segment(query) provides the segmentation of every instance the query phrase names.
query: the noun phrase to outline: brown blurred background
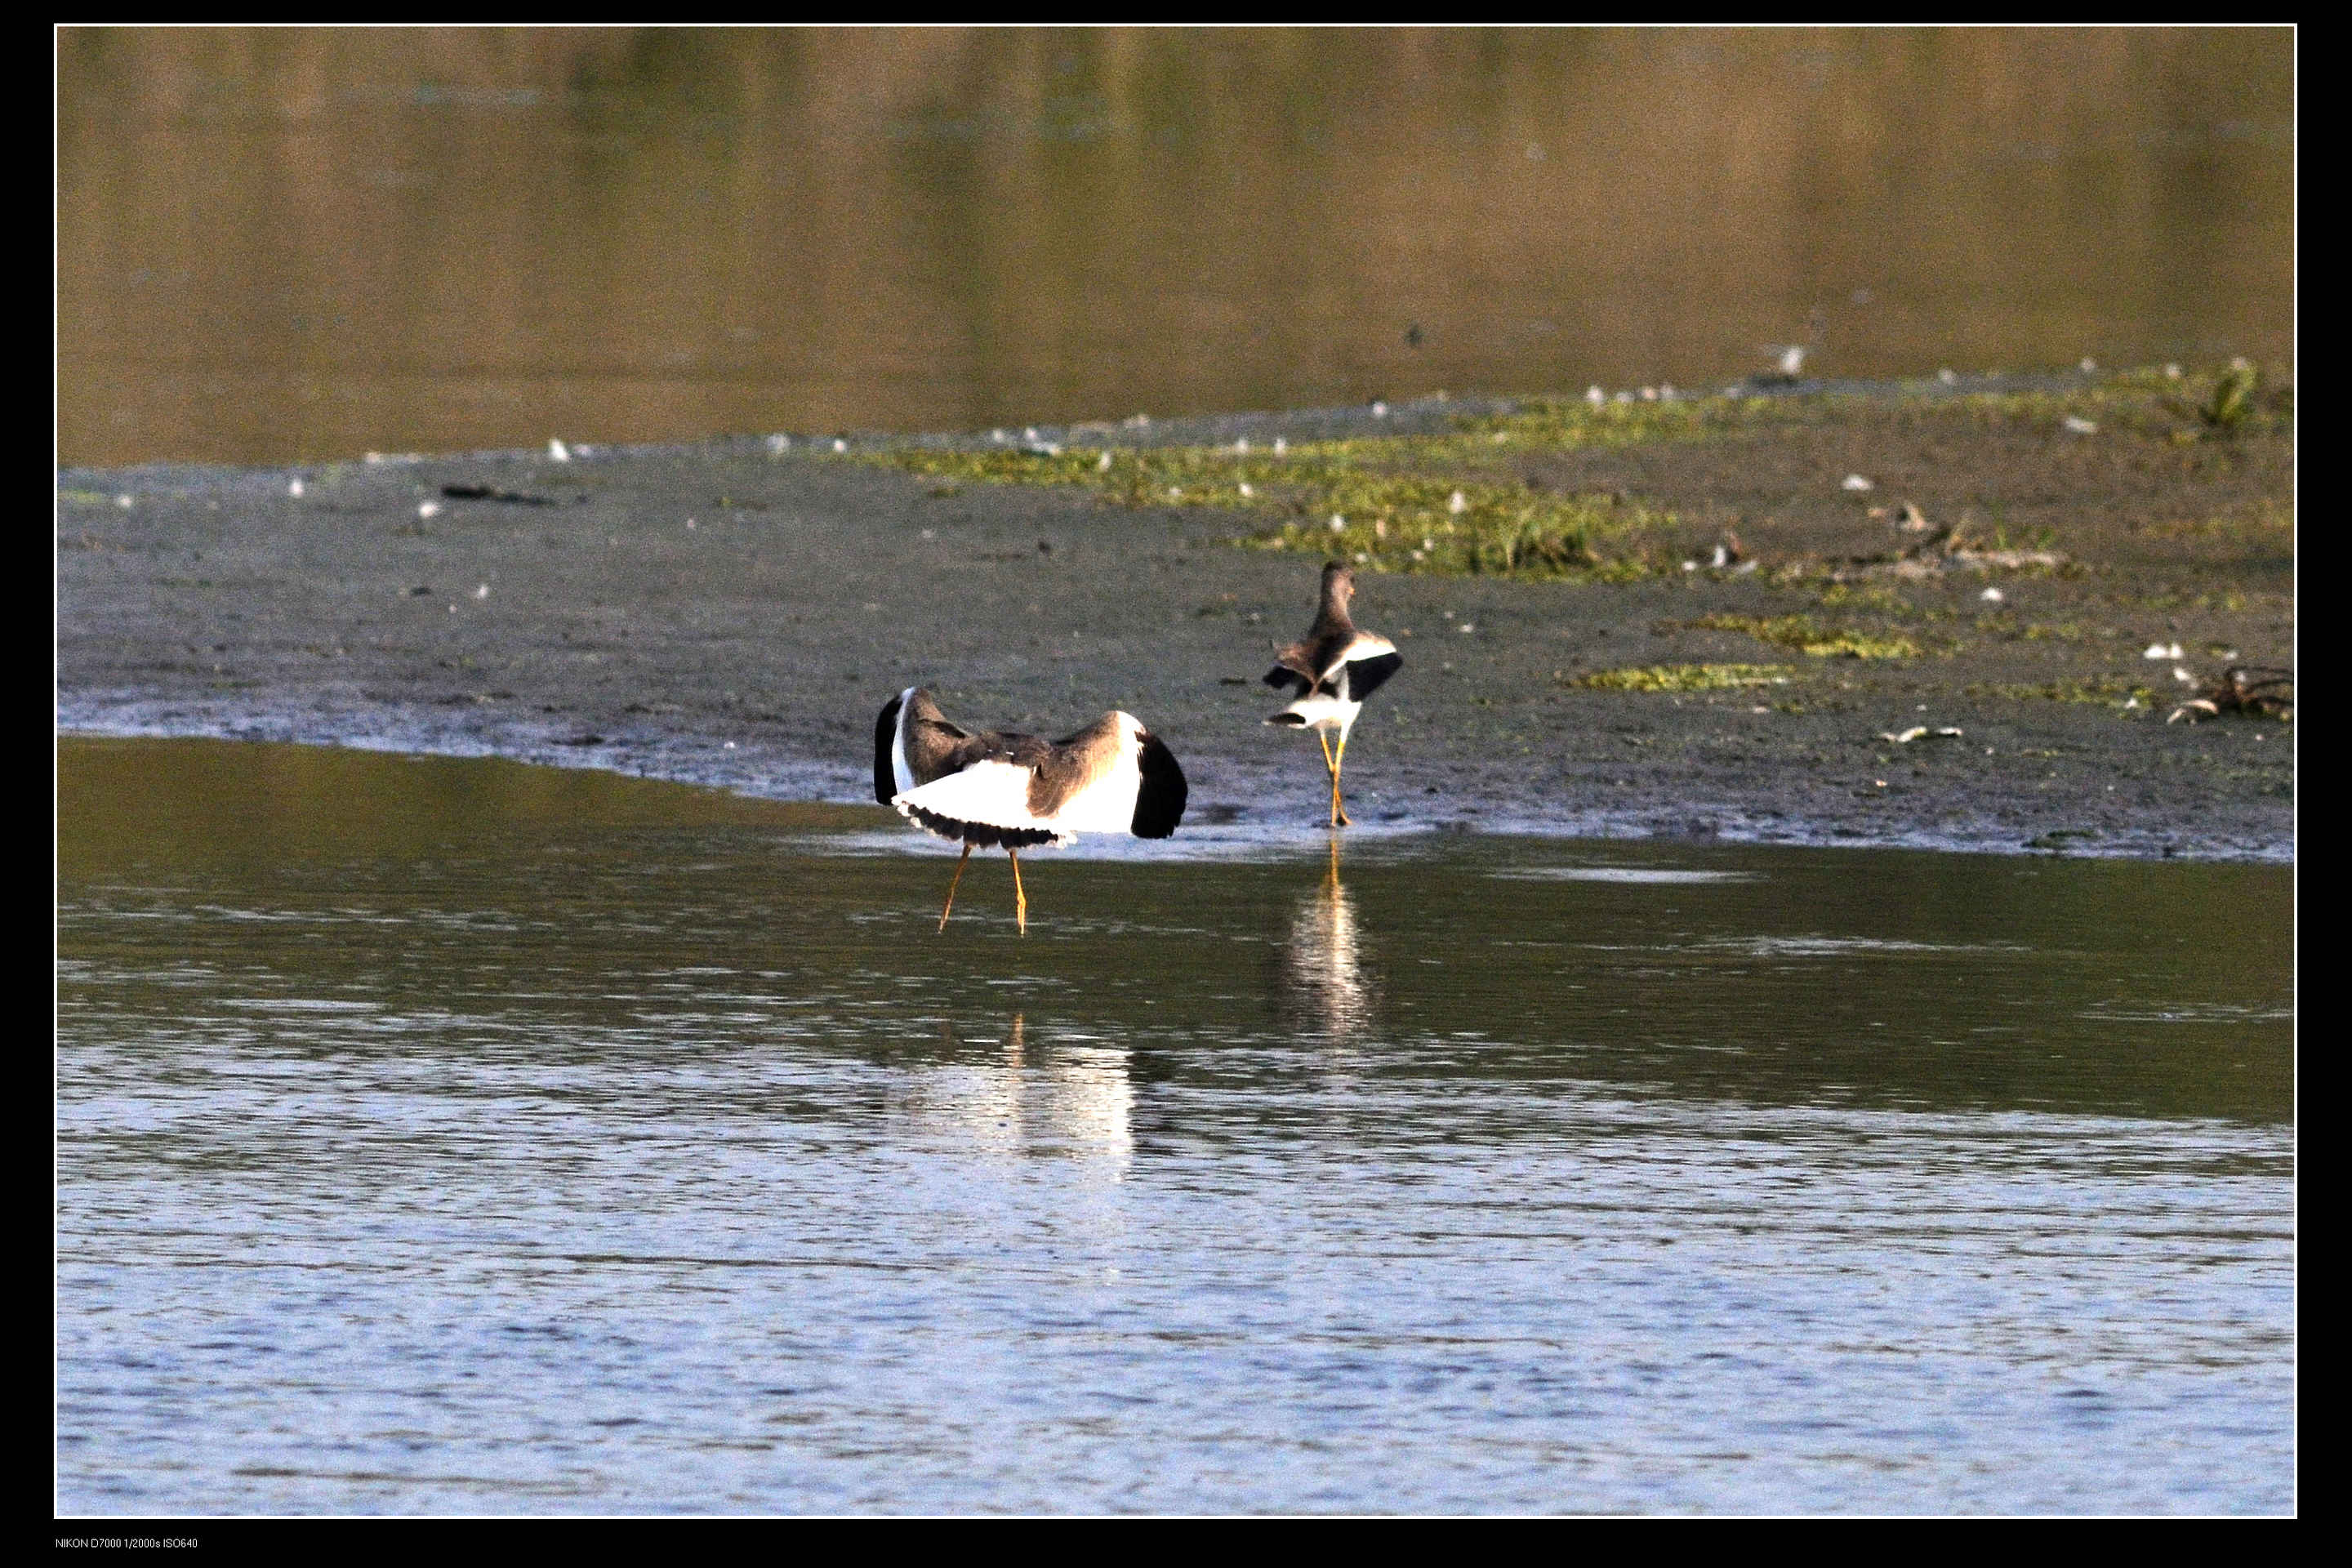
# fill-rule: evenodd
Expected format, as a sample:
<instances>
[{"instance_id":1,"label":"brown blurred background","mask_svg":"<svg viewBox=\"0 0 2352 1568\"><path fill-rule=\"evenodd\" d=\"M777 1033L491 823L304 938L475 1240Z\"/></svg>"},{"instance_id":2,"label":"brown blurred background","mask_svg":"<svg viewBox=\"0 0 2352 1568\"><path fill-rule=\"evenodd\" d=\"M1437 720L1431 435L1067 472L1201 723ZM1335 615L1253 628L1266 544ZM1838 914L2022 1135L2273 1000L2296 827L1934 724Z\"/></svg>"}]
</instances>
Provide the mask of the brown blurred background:
<instances>
[{"instance_id":1,"label":"brown blurred background","mask_svg":"<svg viewBox=\"0 0 2352 1568\"><path fill-rule=\"evenodd\" d=\"M1516 393L1647 383L1706 385L1768 367L1767 344L1811 342L1808 374L1868 376L2291 353L2294 35L2284 29L1597 31L65 29L58 35L58 445L67 464L299 458L790 429L926 429L1318 405L1433 391Z\"/></svg>"}]
</instances>

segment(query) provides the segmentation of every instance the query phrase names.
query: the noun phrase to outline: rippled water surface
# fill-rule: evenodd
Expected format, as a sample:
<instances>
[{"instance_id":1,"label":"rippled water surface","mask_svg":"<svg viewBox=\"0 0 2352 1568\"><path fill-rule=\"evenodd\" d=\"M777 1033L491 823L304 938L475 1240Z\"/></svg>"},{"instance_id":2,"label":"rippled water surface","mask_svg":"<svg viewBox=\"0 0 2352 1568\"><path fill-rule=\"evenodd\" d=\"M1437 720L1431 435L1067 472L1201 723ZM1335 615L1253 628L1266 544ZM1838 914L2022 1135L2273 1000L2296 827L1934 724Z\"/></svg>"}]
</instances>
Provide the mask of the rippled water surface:
<instances>
[{"instance_id":1,"label":"rippled water surface","mask_svg":"<svg viewBox=\"0 0 2352 1568\"><path fill-rule=\"evenodd\" d=\"M1883 1510L2285 1511L2294 1502L2291 873L2270 868L1423 836L1178 840L1024 857L1031 930L1016 936L1003 858L974 858L945 935L933 931L953 856L875 811L783 806L585 773L220 742L61 743L57 1216L57 1505L65 1511Z\"/></svg>"}]
</instances>

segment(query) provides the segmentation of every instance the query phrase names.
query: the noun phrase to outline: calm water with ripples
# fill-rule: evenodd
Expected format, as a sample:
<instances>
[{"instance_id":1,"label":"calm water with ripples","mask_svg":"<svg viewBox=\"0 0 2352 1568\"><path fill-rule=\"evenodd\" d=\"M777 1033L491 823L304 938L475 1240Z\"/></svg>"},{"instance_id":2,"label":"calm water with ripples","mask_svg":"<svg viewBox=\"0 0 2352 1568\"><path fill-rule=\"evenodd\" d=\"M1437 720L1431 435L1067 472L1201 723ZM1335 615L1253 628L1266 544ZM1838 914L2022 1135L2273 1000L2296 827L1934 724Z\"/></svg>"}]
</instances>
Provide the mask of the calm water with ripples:
<instances>
[{"instance_id":1,"label":"calm water with ripples","mask_svg":"<svg viewBox=\"0 0 2352 1568\"><path fill-rule=\"evenodd\" d=\"M56 1132L58 1507L68 1512L540 1512L939 1510L2288 1510L2295 1505L2292 873L2276 868L1418 836L1198 833L1024 858L1032 929L1016 937L1003 858L974 858L946 934L933 932L953 854L876 810L783 805L583 772L230 742L61 742Z\"/></svg>"},{"instance_id":2,"label":"calm water with ripples","mask_svg":"<svg viewBox=\"0 0 2352 1568\"><path fill-rule=\"evenodd\" d=\"M699 440L720 432L963 429L1476 395L1721 383L1809 346L1806 373L1864 379L2252 355L2276 368L2294 354L2296 34L2280 26L2174 28L919 28L62 27L57 35L58 442L64 463L341 460L372 448L449 450L574 441Z\"/></svg>"}]
</instances>

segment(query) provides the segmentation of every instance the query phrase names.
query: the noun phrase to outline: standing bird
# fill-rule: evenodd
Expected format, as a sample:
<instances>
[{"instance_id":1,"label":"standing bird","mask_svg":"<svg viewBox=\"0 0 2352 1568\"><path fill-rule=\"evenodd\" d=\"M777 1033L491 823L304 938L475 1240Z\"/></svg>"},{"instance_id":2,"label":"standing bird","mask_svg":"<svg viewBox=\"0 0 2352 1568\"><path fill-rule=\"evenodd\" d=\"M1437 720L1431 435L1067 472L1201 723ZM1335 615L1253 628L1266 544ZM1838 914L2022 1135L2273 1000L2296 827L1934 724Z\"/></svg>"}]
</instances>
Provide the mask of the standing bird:
<instances>
[{"instance_id":1,"label":"standing bird","mask_svg":"<svg viewBox=\"0 0 2352 1568\"><path fill-rule=\"evenodd\" d=\"M1041 844L1067 845L1082 831L1128 831L1145 838L1168 838L1180 824L1189 792L1184 773L1166 746L1130 714L1115 710L1057 742L1017 732L971 732L946 720L929 689L914 687L898 693L880 711L875 731L874 781L877 798L940 837L962 841L963 848L943 907L940 928L943 932L962 871L974 848L1002 845L1013 863L1018 928L1025 934L1025 894L1020 879L1017 849Z\"/></svg>"},{"instance_id":2,"label":"standing bird","mask_svg":"<svg viewBox=\"0 0 2352 1568\"><path fill-rule=\"evenodd\" d=\"M1793 386L1800 381L1806 358L1821 349L1824 322L1823 311L1817 306L1809 314L1807 341L1802 343L1759 345L1760 352L1773 358L1775 370L1751 378L1758 385ZM1867 303L1866 290L1864 297L1857 299L1856 303Z\"/></svg>"},{"instance_id":3,"label":"standing bird","mask_svg":"<svg viewBox=\"0 0 2352 1568\"><path fill-rule=\"evenodd\" d=\"M1792 385L1801 378L1804 361L1811 351L1811 344L1789 344L1785 345L1761 345L1761 352L1772 357L1775 363L1774 372L1756 378L1765 384Z\"/></svg>"},{"instance_id":4,"label":"standing bird","mask_svg":"<svg viewBox=\"0 0 2352 1568\"><path fill-rule=\"evenodd\" d=\"M1388 639L1355 627L1347 609L1355 588L1352 567L1331 562L1322 571L1318 613L1306 637L1276 652L1276 665L1263 678L1266 685L1293 694L1291 705L1265 721L1272 725L1315 728L1323 745L1331 784L1330 826L1350 826L1341 802L1340 775L1348 733L1365 700L1402 667L1402 657ZM1328 733L1338 731L1336 754Z\"/></svg>"}]
</instances>

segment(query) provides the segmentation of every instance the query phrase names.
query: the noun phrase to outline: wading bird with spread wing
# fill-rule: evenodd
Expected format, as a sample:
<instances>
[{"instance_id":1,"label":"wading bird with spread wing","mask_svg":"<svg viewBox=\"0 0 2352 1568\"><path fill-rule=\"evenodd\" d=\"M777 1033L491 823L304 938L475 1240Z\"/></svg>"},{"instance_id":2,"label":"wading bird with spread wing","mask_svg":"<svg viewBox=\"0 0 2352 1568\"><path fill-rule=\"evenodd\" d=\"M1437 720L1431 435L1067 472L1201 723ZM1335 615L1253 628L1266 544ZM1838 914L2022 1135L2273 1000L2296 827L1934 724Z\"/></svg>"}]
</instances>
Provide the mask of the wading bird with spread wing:
<instances>
[{"instance_id":1,"label":"wading bird with spread wing","mask_svg":"<svg viewBox=\"0 0 2352 1568\"><path fill-rule=\"evenodd\" d=\"M1315 729L1323 746L1331 785L1330 826L1335 828L1351 825L1341 801L1340 773L1349 732L1365 700L1402 666L1402 658L1389 639L1356 627L1348 608L1354 591L1354 570L1342 563L1329 563L1323 570L1318 616L1305 638L1277 651L1276 666L1263 678L1266 685L1293 694L1292 703L1265 721L1267 724ZM1336 752L1330 738L1337 731Z\"/></svg>"},{"instance_id":2,"label":"wading bird with spread wing","mask_svg":"<svg viewBox=\"0 0 2352 1568\"><path fill-rule=\"evenodd\" d=\"M1181 769L1164 743L1130 714L1114 710L1059 742L1017 732L968 731L947 720L929 689L911 686L892 698L877 718L873 776L877 798L933 834L964 845L939 922L943 932L964 868L974 848L1002 845L1011 860L1015 886L1017 928L1025 934L1025 899L1018 867L1017 849L1040 845L1067 845L1081 832L1129 831L1142 838L1171 837L1183 815L1189 789Z\"/></svg>"}]
</instances>

